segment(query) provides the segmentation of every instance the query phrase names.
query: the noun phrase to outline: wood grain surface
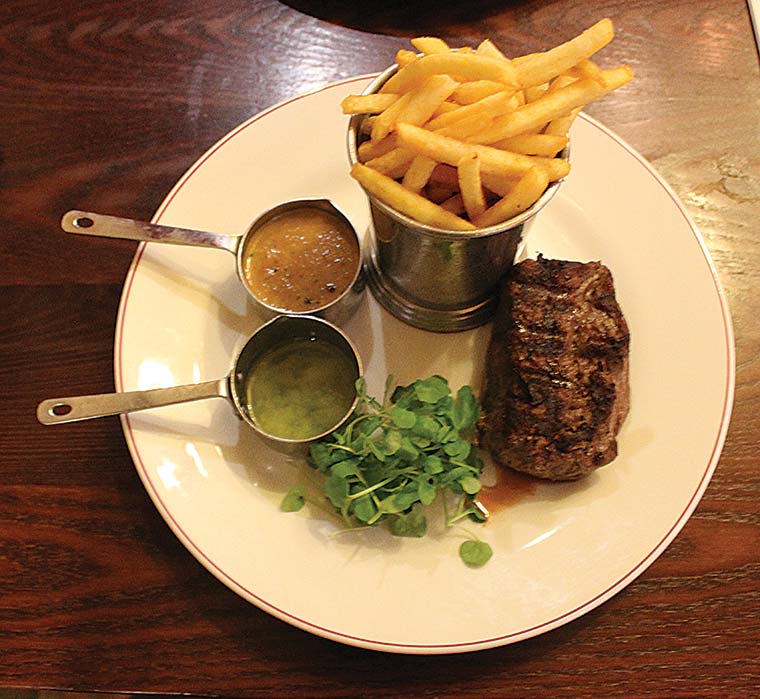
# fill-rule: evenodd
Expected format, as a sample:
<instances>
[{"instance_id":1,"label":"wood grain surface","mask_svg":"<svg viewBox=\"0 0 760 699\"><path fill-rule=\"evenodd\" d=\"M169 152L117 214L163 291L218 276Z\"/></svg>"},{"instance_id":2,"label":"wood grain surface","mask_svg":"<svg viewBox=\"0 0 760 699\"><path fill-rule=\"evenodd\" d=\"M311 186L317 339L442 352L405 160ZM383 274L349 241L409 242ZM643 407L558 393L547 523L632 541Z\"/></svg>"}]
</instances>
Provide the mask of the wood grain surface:
<instances>
[{"instance_id":1,"label":"wood grain surface","mask_svg":"<svg viewBox=\"0 0 760 699\"><path fill-rule=\"evenodd\" d=\"M5 0L0 6L0 634L0 687L261 697L755 697L760 693L760 164L760 85L757 53L744 0L598 0L355 3L344 1L202 0ZM604 605L559 629L522 643L472 654L437 657L396 656L343 646L296 630L247 604L206 572L172 535L141 486L116 417L53 430L36 424L35 405L45 396L112 391L113 334L122 285L136 245L65 236L57 227L61 214L72 207L148 220L176 180L209 146L244 119L268 106L332 80L383 69L409 37L430 32L460 45L489 36L510 55L548 48L605 16L613 18L619 34L604 58L633 65L638 77L615 97L587 109L647 157L678 193L706 240L727 295L736 334L737 376L734 412L723 455L701 504L672 545L640 578Z\"/></svg>"}]
</instances>

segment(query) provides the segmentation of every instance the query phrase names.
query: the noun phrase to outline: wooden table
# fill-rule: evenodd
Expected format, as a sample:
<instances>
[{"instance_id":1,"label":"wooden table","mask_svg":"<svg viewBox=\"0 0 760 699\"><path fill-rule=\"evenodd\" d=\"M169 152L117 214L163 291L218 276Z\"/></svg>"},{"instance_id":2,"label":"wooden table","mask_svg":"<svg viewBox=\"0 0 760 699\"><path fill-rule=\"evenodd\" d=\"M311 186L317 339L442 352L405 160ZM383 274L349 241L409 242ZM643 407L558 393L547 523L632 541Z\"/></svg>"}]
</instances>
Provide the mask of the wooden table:
<instances>
[{"instance_id":1,"label":"wooden table","mask_svg":"<svg viewBox=\"0 0 760 699\"><path fill-rule=\"evenodd\" d=\"M235 696L660 697L757 696L760 691L760 397L760 90L757 53L744 0L647 0L586 2L376 3L252 0L52 1L6 0L0 7L0 387L0 686L12 687ZM137 477L116 417L54 429L37 425L34 408L42 397L111 391L114 327L122 285L136 246L65 237L57 227L61 213L73 207L149 219L180 174L209 146L236 125L263 108L332 80L383 69L409 36L430 33L461 44L489 36L512 56L545 48L572 36L606 14L619 30L605 60L632 64L638 78L620 94L587 109L646 156L679 194L705 238L730 302L736 336L737 378L733 419L720 463L700 505L674 543L639 579L601 607L550 633L511 646L449 657L397 656L344 646L298 631L251 606L213 578L178 542L154 508Z\"/></svg>"}]
</instances>

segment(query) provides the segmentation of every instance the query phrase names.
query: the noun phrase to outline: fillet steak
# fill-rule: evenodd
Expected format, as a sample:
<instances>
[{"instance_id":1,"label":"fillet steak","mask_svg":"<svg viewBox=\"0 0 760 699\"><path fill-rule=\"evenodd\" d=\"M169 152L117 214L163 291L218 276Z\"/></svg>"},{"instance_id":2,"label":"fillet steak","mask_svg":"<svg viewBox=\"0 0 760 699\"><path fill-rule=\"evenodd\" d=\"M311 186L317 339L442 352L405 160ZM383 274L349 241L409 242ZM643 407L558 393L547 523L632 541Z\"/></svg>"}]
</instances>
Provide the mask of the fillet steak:
<instances>
[{"instance_id":1,"label":"fillet steak","mask_svg":"<svg viewBox=\"0 0 760 699\"><path fill-rule=\"evenodd\" d=\"M506 280L487 355L480 436L481 445L488 449L497 463L547 480L575 480L612 461L617 455L616 437L629 408L628 366L629 330L616 299L611 273L603 264L544 259L541 255L537 260L527 260L515 265Z\"/></svg>"}]
</instances>

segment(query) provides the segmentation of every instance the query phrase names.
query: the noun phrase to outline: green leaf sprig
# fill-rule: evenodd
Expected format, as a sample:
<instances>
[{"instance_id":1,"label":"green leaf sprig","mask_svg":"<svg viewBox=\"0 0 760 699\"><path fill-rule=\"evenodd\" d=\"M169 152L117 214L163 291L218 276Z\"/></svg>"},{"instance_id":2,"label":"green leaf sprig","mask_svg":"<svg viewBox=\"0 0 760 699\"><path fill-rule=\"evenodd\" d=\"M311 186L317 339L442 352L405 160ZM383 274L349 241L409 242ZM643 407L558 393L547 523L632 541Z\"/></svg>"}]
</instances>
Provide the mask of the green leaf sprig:
<instances>
[{"instance_id":1,"label":"green leaf sprig","mask_svg":"<svg viewBox=\"0 0 760 699\"><path fill-rule=\"evenodd\" d=\"M489 544L470 534L471 537L462 543L459 548L459 553L460 557L467 566L474 568L478 568L483 566L489 561L493 554L493 550Z\"/></svg>"},{"instance_id":2,"label":"green leaf sprig","mask_svg":"<svg viewBox=\"0 0 760 699\"><path fill-rule=\"evenodd\" d=\"M389 397L392 378L388 377L382 403L367 395L365 381L361 378L355 383L359 401L356 414L344 427L310 447L309 463L325 475L324 493L349 527L365 527L385 523L395 536L423 537L428 529L423 506L431 504L439 493L443 493L447 526L467 516L479 522L484 519L472 502L481 487L480 478L483 464L471 440L480 412L480 407L469 386L462 386L454 397L445 378L435 375L395 389ZM452 513L446 505L446 497L453 495L458 503Z\"/></svg>"},{"instance_id":3,"label":"green leaf sprig","mask_svg":"<svg viewBox=\"0 0 760 699\"><path fill-rule=\"evenodd\" d=\"M281 501L280 509L284 512L296 512L302 509L306 501L306 495L304 490L301 486L296 486L291 488Z\"/></svg>"}]
</instances>

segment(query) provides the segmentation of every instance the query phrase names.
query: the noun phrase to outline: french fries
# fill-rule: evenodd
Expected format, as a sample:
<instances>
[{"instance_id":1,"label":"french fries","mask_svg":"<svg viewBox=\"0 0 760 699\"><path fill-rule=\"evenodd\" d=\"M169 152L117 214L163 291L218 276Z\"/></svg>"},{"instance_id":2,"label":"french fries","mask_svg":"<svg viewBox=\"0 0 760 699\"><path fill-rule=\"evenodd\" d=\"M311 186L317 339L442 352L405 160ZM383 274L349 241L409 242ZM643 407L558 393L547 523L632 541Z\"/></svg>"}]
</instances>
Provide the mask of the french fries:
<instances>
[{"instance_id":1,"label":"french fries","mask_svg":"<svg viewBox=\"0 0 760 699\"><path fill-rule=\"evenodd\" d=\"M402 180L402 185L414 192L419 193L427 184L437 163L434 160L422 155L417 155L411 162Z\"/></svg>"},{"instance_id":2,"label":"french fries","mask_svg":"<svg viewBox=\"0 0 760 699\"><path fill-rule=\"evenodd\" d=\"M439 106L448 98L457 86L457 82L447 75L435 74L425 80L420 89L411 94L410 99L395 117L394 125L398 123L407 123L420 125L428 121L436 111Z\"/></svg>"},{"instance_id":3,"label":"french fries","mask_svg":"<svg viewBox=\"0 0 760 699\"><path fill-rule=\"evenodd\" d=\"M441 39L437 37L418 37L411 40L412 45L420 52L424 54L445 53L449 51L449 46Z\"/></svg>"},{"instance_id":4,"label":"french fries","mask_svg":"<svg viewBox=\"0 0 760 699\"><path fill-rule=\"evenodd\" d=\"M534 166L544 170L551 182L568 175L570 168L569 163L563 159L531 156L504 151L491 147L467 143L409 124L398 124L397 135L400 149L420 155L424 155L435 160L455 166L467 155L475 154L479 156L482 171L494 174L506 174L521 175Z\"/></svg>"},{"instance_id":5,"label":"french fries","mask_svg":"<svg viewBox=\"0 0 760 699\"><path fill-rule=\"evenodd\" d=\"M610 42L614 36L614 29L611 20L603 19L576 37L546 52L533 54L522 59L516 59L513 65L516 71L519 84L524 88L541 84L553 78L570 69L582 60L587 59Z\"/></svg>"},{"instance_id":6,"label":"french fries","mask_svg":"<svg viewBox=\"0 0 760 699\"><path fill-rule=\"evenodd\" d=\"M427 199L413 192L394 180L365 165L356 162L352 167L351 174L366 190L388 205L400 212L414 218L424 224L451 230L469 231L475 230L475 226Z\"/></svg>"},{"instance_id":7,"label":"french fries","mask_svg":"<svg viewBox=\"0 0 760 699\"><path fill-rule=\"evenodd\" d=\"M514 111L519 106L512 93L503 90L487 96L475 102L451 111L446 112L435 117L426 124L426 129L435 130L444 127L471 116L476 116L483 121Z\"/></svg>"},{"instance_id":8,"label":"french fries","mask_svg":"<svg viewBox=\"0 0 760 699\"><path fill-rule=\"evenodd\" d=\"M461 105L471 104L498 92L502 92L505 88L503 84L494 81L486 80L476 80L462 83L458 86L453 95L455 102Z\"/></svg>"},{"instance_id":9,"label":"french fries","mask_svg":"<svg viewBox=\"0 0 760 699\"><path fill-rule=\"evenodd\" d=\"M341 104L344 114L366 113L367 114L378 114L384 111L389 107L397 100L399 96L388 93L384 94L375 93L366 95L351 95L345 98Z\"/></svg>"},{"instance_id":10,"label":"french fries","mask_svg":"<svg viewBox=\"0 0 760 699\"><path fill-rule=\"evenodd\" d=\"M400 49L396 55L396 63L400 69L401 68L417 59L417 54L413 51L405 49Z\"/></svg>"},{"instance_id":11,"label":"french fries","mask_svg":"<svg viewBox=\"0 0 760 699\"><path fill-rule=\"evenodd\" d=\"M533 167L525 173L509 192L492 206L473 220L477 227L487 227L512 218L526 210L540 197L548 184L548 178L545 172L537 167Z\"/></svg>"},{"instance_id":12,"label":"french fries","mask_svg":"<svg viewBox=\"0 0 760 699\"><path fill-rule=\"evenodd\" d=\"M570 165L563 155L568 144L568 130L579 112L589 103L602 98L632 80L633 74L628 66L605 69L597 64L595 54L614 38L614 28L610 19L603 19L573 38L548 50L510 59L488 38L474 47L453 48L438 37L422 36L410 41L418 53L401 48L396 55L397 71L373 94L347 96L341 104L344 114L363 115L357 129L357 162L350 173L367 192L390 207L426 225L463 233L498 225L531 208L551 183L568 176Z\"/></svg>"},{"instance_id":13,"label":"french fries","mask_svg":"<svg viewBox=\"0 0 760 699\"><path fill-rule=\"evenodd\" d=\"M561 135L545 133L527 133L509 137L492 145L497 148L517 153L529 155L535 155L547 157L554 157L566 147L568 143L568 137Z\"/></svg>"},{"instance_id":14,"label":"french fries","mask_svg":"<svg viewBox=\"0 0 760 699\"><path fill-rule=\"evenodd\" d=\"M545 126L546 123L571 111L575 108L589 103L603 97L632 79L632 71L626 66L611 70L602 71L600 81L588 78L575 81L566 86L555 91L548 90L546 94L532 102L527 103L513 112L497 118L490 127L470 139L474 142L488 144L523 133L530 133Z\"/></svg>"},{"instance_id":15,"label":"french fries","mask_svg":"<svg viewBox=\"0 0 760 699\"><path fill-rule=\"evenodd\" d=\"M408 93L416 88L432 75L438 74L455 75L460 79L471 80L487 79L502 83L514 89L518 87L515 70L510 63L481 55L454 51L424 55L401 69L385 83L379 92L383 93Z\"/></svg>"},{"instance_id":16,"label":"french fries","mask_svg":"<svg viewBox=\"0 0 760 699\"><path fill-rule=\"evenodd\" d=\"M486 202L482 187L479 157L477 153L473 153L461 159L457 164L458 182L465 211L471 221L475 221L486 211Z\"/></svg>"}]
</instances>

